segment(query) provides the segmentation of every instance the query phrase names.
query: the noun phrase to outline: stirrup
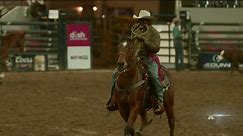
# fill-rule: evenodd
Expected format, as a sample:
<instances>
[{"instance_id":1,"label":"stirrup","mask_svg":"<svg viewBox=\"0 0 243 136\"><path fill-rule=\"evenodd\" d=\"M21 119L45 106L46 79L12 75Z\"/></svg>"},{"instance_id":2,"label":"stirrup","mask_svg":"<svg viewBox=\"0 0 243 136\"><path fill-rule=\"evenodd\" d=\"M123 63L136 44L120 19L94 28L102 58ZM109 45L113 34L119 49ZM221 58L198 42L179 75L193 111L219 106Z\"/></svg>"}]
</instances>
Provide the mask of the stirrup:
<instances>
[{"instance_id":1,"label":"stirrup","mask_svg":"<svg viewBox=\"0 0 243 136\"><path fill-rule=\"evenodd\" d=\"M163 104L158 103L153 107L153 111L155 115L161 115L164 111L164 109Z\"/></svg>"}]
</instances>

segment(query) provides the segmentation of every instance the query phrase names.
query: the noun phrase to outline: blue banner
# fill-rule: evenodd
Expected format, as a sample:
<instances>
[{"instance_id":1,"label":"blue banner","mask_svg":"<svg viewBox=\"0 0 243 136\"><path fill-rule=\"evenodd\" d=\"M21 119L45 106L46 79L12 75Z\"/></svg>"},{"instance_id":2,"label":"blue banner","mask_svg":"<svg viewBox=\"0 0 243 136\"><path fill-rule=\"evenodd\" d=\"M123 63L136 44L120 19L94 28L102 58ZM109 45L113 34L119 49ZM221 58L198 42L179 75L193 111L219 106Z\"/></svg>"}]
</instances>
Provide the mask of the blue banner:
<instances>
[{"instance_id":1,"label":"blue banner","mask_svg":"<svg viewBox=\"0 0 243 136\"><path fill-rule=\"evenodd\" d=\"M198 68L201 69L217 70L223 70L230 69L231 65L231 63L226 60L222 60L220 61L218 57L218 55L221 53L217 52L206 52L208 53L204 52L206 53L200 53L199 55L199 59Z\"/></svg>"}]
</instances>

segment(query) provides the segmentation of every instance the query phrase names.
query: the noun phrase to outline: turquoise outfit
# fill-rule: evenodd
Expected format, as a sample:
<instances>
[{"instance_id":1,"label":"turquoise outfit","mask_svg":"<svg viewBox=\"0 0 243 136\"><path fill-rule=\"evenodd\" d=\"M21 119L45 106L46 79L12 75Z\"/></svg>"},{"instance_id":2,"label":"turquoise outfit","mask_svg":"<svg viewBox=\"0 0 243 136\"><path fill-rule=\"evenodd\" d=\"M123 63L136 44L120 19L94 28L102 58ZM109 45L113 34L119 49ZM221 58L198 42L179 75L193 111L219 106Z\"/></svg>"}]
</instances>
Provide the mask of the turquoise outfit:
<instances>
[{"instance_id":1,"label":"turquoise outfit","mask_svg":"<svg viewBox=\"0 0 243 136\"><path fill-rule=\"evenodd\" d=\"M184 68L184 56L182 44L182 34L180 30L179 31L179 26L177 25L175 25L172 31L173 37L174 46L175 50L175 66L176 70L180 70Z\"/></svg>"}]
</instances>

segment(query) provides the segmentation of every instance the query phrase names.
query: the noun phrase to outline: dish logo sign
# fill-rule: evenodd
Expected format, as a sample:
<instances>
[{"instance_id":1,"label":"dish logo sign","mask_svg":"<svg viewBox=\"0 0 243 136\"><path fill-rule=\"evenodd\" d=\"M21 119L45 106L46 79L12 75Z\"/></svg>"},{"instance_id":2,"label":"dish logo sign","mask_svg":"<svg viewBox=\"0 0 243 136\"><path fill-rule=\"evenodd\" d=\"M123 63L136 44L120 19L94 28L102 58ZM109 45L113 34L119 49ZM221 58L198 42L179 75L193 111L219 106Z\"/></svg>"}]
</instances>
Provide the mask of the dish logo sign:
<instances>
[{"instance_id":1,"label":"dish logo sign","mask_svg":"<svg viewBox=\"0 0 243 136\"><path fill-rule=\"evenodd\" d=\"M90 46L90 29L89 24L69 24L66 26L67 36L67 46Z\"/></svg>"},{"instance_id":2,"label":"dish logo sign","mask_svg":"<svg viewBox=\"0 0 243 136\"><path fill-rule=\"evenodd\" d=\"M87 40L88 40L88 39L85 34L85 33L81 31L80 32L72 31L74 32L70 33L69 38L70 36L70 40L84 40L82 41Z\"/></svg>"}]
</instances>

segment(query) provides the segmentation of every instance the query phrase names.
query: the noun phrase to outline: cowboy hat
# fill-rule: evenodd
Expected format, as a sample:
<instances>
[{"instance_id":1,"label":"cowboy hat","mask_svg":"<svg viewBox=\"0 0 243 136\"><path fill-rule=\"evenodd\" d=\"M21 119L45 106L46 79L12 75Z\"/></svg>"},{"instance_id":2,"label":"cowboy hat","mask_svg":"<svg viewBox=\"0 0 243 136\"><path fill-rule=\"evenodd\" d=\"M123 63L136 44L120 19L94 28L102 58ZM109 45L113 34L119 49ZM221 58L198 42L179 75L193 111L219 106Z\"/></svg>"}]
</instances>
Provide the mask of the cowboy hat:
<instances>
[{"instance_id":1,"label":"cowboy hat","mask_svg":"<svg viewBox=\"0 0 243 136\"><path fill-rule=\"evenodd\" d=\"M155 17L151 16L151 13L149 11L145 10L140 10L139 15L138 16L134 15L133 16L134 19L148 19L152 21L155 21L157 19Z\"/></svg>"}]
</instances>

